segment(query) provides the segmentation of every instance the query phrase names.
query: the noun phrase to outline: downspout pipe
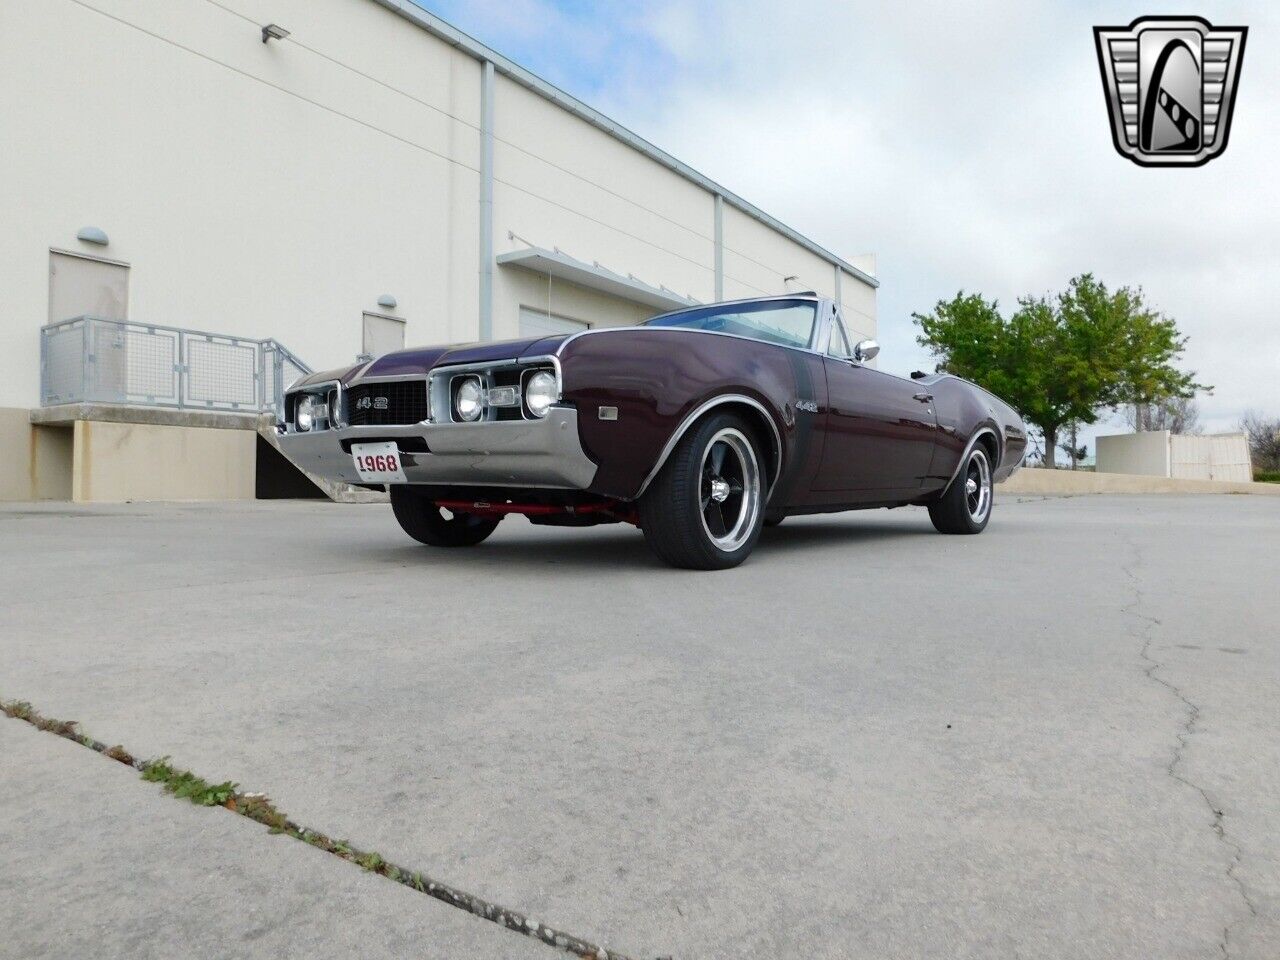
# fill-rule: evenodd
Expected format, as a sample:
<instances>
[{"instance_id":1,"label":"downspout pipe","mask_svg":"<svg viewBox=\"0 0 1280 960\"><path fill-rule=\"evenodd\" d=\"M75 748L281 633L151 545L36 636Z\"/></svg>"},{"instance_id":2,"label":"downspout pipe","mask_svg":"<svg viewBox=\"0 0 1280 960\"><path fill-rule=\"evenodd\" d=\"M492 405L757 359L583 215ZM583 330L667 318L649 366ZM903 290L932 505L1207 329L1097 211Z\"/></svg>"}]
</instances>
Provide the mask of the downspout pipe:
<instances>
[{"instance_id":1,"label":"downspout pipe","mask_svg":"<svg viewBox=\"0 0 1280 960\"><path fill-rule=\"evenodd\" d=\"M494 221L493 202L494 153L494 100L495 68L491 61L485 60L482 65L481 100L479 211L479 284L478 301L479 311L478 338L482 341L493 340Z\"/></svg>"}]
</instances>

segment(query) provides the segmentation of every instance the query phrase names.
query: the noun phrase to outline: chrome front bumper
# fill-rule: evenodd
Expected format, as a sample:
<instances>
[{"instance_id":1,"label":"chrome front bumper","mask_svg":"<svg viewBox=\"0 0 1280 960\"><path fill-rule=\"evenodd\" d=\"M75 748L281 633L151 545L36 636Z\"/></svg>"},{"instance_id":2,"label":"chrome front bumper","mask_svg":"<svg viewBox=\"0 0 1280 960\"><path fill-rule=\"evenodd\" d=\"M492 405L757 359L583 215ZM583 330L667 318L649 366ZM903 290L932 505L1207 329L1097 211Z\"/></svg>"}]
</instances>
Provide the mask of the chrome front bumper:
<instances>
[{"instance_id":1,"label":"chrome front bumper","mask_svg":"<svg viewBox=\"0 0 1280 960\"><path fill-rule=\"evenodd\" d=\"M280 449L299 468L322 477L351 484L362 484L351 454L343 449L343 442L372 442L402 438L421 438L430 452L401 451L402 468L410 484L446 484L568 489L585 489L591 485L598 467L581 448L576 409L554 406L545 418L533 420L353 427L302 433L287 432L278 434Z\"/></svg>"}]
</instances>

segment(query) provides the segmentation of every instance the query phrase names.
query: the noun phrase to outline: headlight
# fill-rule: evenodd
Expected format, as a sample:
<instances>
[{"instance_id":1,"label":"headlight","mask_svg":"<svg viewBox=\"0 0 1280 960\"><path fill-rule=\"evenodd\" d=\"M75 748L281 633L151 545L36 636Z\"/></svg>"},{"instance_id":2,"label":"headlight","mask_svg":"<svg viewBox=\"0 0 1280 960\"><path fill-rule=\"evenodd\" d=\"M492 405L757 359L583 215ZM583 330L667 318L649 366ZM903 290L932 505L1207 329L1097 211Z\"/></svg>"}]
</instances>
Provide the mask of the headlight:
<instances>
[{"instance_id":1,"label":"headlight","mask_svg":"<svg viewBox=\"0 0 1280 960\"><path fill-rule=\"evenodd\" d=\"M309 394L305 394L298 399L295 414L295 425L298 430L303 432L311 430L314 423L315 409L315 398Z\"/></svg>"},{"instance_id":2,"label":"headlight","mask_svg":"<svg viewBox=\"0 0 1280 960\"><path fill-rule=\"evenodd\" d=\"M462 421L469 422L477 421L482 417L484 410L484 392L479 378L473 377L467 377L456 389L454 405L456 414Z\"/></svg>"},{"instance_id":3,"label":"headlight","mask_svg":"<svg viewBox=\"0 0 1280 960\"><path fill-rule=\"evenodd\" d=\"M333 390L328 394L327 407L327 416L330 429L336 429L339 423L339 398L340 394L337 390Z\"/></svg>"},{"instance_id":4,"label":"headlight","mask_svg":"<svg viewBox=\"0 0 1280 960\"><path fill-rule=\"evenodd\" d=\"M540 418L546 416L552 404L559 399L558 383L555 374L549 371L539 371L530 376L526 384L524 400L527 408L532 415Z\"/></svg>"}]
</instances>

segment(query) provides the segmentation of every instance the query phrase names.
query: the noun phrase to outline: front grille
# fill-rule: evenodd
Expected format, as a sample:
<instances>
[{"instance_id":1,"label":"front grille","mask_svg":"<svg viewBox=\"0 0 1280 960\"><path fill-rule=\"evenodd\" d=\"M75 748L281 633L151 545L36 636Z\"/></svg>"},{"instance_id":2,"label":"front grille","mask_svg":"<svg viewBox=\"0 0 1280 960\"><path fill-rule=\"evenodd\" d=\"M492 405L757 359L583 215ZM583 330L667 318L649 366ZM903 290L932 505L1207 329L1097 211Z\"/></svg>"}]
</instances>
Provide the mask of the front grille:
<instances>
[{"instance_id":1,"label":"front grille","mask_svg":"<svg viewBox=\"0 0 1280 960\"><path fill-rule=\"evenodd\" d=\"M345 417L346 423L351 426L383 426L416 424L426 419L429 414L425 379L382 382L355 385L347 389L344 395Z\"/></svg>"}]
</instances>

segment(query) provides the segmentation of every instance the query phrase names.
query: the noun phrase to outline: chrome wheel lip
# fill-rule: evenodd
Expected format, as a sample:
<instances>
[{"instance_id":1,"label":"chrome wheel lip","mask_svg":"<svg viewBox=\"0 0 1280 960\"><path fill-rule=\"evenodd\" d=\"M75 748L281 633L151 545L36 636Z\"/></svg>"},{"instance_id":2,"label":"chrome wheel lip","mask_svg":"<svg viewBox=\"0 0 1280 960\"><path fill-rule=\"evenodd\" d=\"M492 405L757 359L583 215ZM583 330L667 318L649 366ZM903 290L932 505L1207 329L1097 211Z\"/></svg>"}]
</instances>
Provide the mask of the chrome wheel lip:
<instances>
[{"instance_id":1,"label":"chrome wheel lip","mask_svg":"<svg viewBox=\"0 0 1280 960\"><path fill-rule=\"evenodd\" d=\"M705 535L718 549L731 553L741 549L750 538L763 507L762 482L759 464L752 444L740 430L732 427L725 427L715 433L704 449L699 468L699 516ZM711 487L715 480L725 481L721 475L711 476L710 467L713 452L721 443L726 447L725 460L732 455L735 462L735 471L742 477L740 501L734 518L725 517L726 532L719 536L713 533L708 522L708 512L712 503L718 508L732 500L731 495L719 500L714 499ZM721 471L725 473L725 461L721 462ZM720 492L722 488L716 485L715 492Z\"/></svg>"},{"instance_id":2,"label":"chrome wheel lip","mask_svg":"<svg viewBox=\"0 0 1280 960\"><path fill-rule=\"evenodd\" d=\"M972 521L980 524L985 521L990 511L992 502L992 486L990 465L984 450L973 450L965 469L965 496L966 508Z\"/></svg>"}]
</instances>

